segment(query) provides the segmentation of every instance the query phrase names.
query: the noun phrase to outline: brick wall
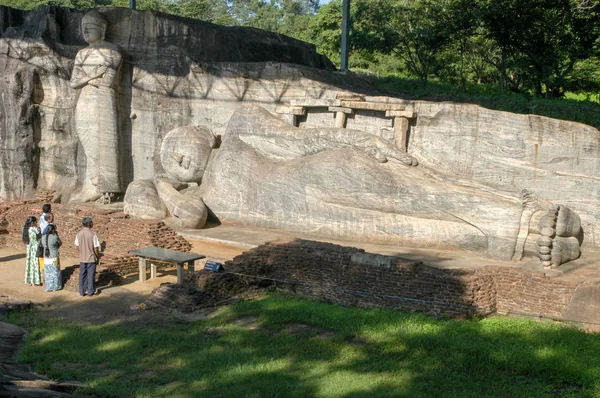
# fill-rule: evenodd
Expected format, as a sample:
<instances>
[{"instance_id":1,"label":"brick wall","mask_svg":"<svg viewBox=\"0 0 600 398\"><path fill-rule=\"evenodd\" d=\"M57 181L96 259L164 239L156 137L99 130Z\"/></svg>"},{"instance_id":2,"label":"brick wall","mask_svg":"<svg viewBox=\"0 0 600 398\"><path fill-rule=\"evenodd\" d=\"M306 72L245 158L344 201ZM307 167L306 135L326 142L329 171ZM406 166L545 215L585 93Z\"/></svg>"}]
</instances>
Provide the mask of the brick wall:
<instances>
[{"instance_id":1,"label":"brick wall","mask_svg":"<svg viewBox=\"0 0 600 398\"><path fill-rule=\"evenodd\" d=\"M542 275L507 267L483 266L477 269L440 269L402 258L369 254L360 249L319 242L296 240L272 242L246 252L225 264L225 273L200 279L203 289L214 296L237 294L245 289L281 287L312 298L349 306L376 307L422 312L436 316L471 316L475 314L484 316L496 312L522 312L537 315L559 317L568 304L578 283L565 282L549 279Z\"/></svg>"},{"instance_id":2,"label":"brick wall","mask_svg":"<svg viewBox=\"0 0 600 398\"><path fill-rule=\"evenodd\" d=\"M188 252L192 246L183 238L177 235L176 232L159 220L143 220L133 219L121 212L83 205L79 206L69 205L53 204L52 209L55 216L55 223L63 244L60 250L62 258L79 258L78 248L73 244L76 234L81 228L81 219L85 216L93 217L94 229L98 234L99 238L105 245L98 277L112 279L138 270L138 261L136 256L128 254L128 251L148 246L153 246ZM21 240L21 230L27 218L32 215L39 218L44 201L32 200L2 202L0 206L0 223L4 222L9 234L3 235L6 245L21 249L25 246ZM67 279L66 288L77 289L78 283L78 269L70 264L62 264Z\"/></svg>"},{"instance_id":3,"label":"brick wall","mask_svg":"<svg viewBox=\"0 0 600 398\"><path fill-rule=\"evenodd\" d=\"M582 283L556 280L547 278L542 274L527 272L515 269L505 269L497 267L490 267L489 272L494 275L497 293L496 299L498 312L503 313L517 312L534 315L540 315L558 319L563 318L563 313L570 302L574 292Z\"/></svg>"}]
</instances>

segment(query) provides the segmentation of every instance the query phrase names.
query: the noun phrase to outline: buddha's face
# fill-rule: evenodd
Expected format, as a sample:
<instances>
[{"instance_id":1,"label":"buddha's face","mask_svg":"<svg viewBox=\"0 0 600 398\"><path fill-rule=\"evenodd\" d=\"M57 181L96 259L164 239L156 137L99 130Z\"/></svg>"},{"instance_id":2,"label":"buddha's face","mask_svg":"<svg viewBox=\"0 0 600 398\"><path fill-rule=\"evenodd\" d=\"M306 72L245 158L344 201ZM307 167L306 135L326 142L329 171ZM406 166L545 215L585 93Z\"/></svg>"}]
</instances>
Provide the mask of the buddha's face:
<instances>
[{"instance_id":1,"label":"buddha's face","mask_svg":"<svg viewBox=\"0 0 600 398\"><path fill-rule=\"evenodd\" d=\"M197 126L185 126L174 129L166 135L161 145L161 151L160 156L163 167L170 177L181 182L201 182L206 167L212 150L216 144L216 138L210 130L206 128Z\"/></svg>"},{"instance_id":2,"label":"buddha's face","mask_svg":"<svg viewBox=\"0 0 600 398\"><path fill-rule=\"evenodd\" d=\"M82 26L82 32L84 40L88 43L91 44L102 40L104 35L104 31L103 27L97 24L88 23L84 23Z\"/></svg>"}]
</instances>

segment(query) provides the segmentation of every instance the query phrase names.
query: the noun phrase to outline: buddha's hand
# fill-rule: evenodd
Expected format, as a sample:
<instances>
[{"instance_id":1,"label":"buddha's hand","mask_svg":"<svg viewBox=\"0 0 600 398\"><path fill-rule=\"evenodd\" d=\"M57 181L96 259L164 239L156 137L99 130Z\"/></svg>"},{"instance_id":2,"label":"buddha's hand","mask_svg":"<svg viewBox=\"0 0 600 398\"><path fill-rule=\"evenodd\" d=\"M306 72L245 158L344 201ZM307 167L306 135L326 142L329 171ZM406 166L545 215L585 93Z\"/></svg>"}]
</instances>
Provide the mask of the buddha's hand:
<instances>
[{"instance_id":1,"label":"buddha's hand","mask_svg":"<svg viewBox=\"0 0 600 398\"><path fill-rule=\"evenodd\" d=\"M89 74L92 79L95 79L103 76L107 71L108 67L105 65L99 65L95 67L90 74Z\"/></svg>"},{"instance_id":2,"label":"buddha's hand","mask_svg":"<svg viewBox=\"0 0 600 398\"><path fill-rule=\"evenodd\" d=\"M386 162L390 159L395 159L408 166L414 166L418 165L418 161L411 156L404 152L388 141L377 137L376 138L365 143L365 152L369 155L375 158L378 162L382 163Z\"/></svg>"}]
</instances>

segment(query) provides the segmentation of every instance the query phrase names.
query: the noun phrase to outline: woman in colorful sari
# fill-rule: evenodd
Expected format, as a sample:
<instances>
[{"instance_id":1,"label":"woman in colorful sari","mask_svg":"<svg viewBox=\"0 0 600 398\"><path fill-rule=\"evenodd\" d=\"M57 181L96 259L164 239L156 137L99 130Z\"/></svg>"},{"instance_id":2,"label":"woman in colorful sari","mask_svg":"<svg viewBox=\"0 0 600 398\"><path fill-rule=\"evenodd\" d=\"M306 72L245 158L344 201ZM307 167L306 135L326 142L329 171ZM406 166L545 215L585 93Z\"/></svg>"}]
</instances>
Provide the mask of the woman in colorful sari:
<instances>
[{"instance_id":1,"label":"woman in colorful sari","mask_svg":"<svg viewBox=\"0 0 600 398\"><path fill-rule=\"evenodd\" d=\"M60 290L62 287L62 280L59 261L59 248L62 243L57 233L55 224L49 223L46 229L46 234L42 236L42 240L41 242L44 248L44 277L45 281L44 285L45 291L51 291Z\"/></svg>"},{"instance_id":2,"label":"woman in colorful sari","mask_svg":"<svg viewBox=\"0 0 600 398\"><path fill-rule=\"evenodd\" d=\"M22 234L23 240L27 245L27 247L25 277L25 284L34 285L38 286L42 284L42 278L38 260L36 253L38 248L40 233L37 227L37 218L32 216L28 218L23 228Z\"/></svg>"}]
</instances>

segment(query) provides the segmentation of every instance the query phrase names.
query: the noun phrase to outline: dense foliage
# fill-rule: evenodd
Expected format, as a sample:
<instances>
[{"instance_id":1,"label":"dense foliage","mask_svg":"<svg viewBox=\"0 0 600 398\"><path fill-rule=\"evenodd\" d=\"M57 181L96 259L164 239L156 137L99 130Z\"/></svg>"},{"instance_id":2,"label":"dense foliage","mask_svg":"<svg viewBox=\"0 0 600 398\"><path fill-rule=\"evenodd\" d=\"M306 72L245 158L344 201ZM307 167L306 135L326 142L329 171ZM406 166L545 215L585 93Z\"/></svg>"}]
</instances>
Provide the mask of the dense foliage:
<instances>
[{"instance_id":1,"label":"dense foliage","mask_svg":"<svg viewBox=\"0 0 600 398\"><path fill-rule=\"evenodd\" d=\"M471 84L494 86L500 90L550 98L562 98L567 91L600 92L600 0L351 0L352 27L350 67L363 69L382 74L394 73L425 82L432 80L461 87L465 90ZM281 33L314 43L320 52L339 63L341 28L341 0L332 0L320 7L319 0L137 0L137 9L149 9L208 21L220 24L249 26ZM0 4L29 10L40 5L57 5L80 9L101 6L128 6L130 0L0 0Z\"/></svg>"}]
</instances>

